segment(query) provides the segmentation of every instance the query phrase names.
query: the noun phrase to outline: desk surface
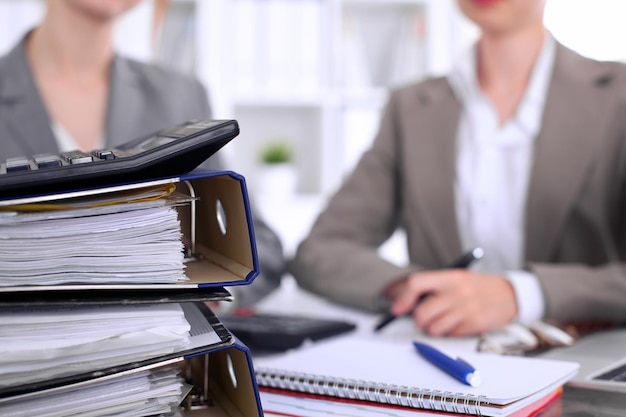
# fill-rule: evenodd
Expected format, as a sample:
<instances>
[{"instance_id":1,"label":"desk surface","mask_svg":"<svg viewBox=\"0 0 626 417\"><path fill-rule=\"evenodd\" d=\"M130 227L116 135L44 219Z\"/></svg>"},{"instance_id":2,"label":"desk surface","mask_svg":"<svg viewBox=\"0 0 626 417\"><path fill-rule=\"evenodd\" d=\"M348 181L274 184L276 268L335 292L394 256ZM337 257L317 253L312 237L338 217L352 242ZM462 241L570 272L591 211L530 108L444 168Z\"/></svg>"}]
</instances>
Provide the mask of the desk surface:
<instances>
[{"instance_id":1,"label":"desk surface","mask_svg":"<svg viewBox=\"0 0 626 417\"><path fill-rule=\"evenodd\" d=\"M626 395L617 393L609 393L572 388L566 386L562 397L548 408L536 417L623 417L626 413Z\"/></svg>"},{"instance_id":2,"label":"desk surface","mask_svg":"<svg viewBox=\"0 0 626 417\"><path fill-rule=\"evenodd\" d=\"M360 311L337 305L299 288L291 277L287 277L279 289L260 302L257 308L261 311L290 314L302 314L333 318L339 318L355 322L358 330L345 337L371 338L378 338L382 336L373 332L374 327L380 317ZM626 394L611 393L579 389L566 386L561 398L536 417L621 417L626 416ZM415 328L410 320L402 318L397 320L384 329L383 333L386 338L400 342L415 340L435 342L440 346L445 346L457 351L475 351L478 343L478 337L462 338L433 338L422 334Z\"/></svg>"}]
</instances>

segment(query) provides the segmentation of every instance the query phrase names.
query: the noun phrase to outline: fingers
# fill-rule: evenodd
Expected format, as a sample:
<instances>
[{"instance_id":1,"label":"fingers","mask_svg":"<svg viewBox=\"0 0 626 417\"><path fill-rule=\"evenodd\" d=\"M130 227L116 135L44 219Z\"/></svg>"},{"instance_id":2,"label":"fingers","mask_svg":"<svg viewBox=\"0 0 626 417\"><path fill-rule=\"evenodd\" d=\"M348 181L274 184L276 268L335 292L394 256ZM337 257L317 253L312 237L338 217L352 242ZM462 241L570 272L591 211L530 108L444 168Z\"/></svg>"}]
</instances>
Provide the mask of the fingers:
<instances>
[{"instance_id":1,"label":"fingers","mask_svg":"<svg viewBox=\"0 0 626 417\"><path fill-rule=\"evenodd\" d=\"M463 321L460 310L452 308L445 300L432 299L428 304L426 301L414 311L414 320L416 324L423 332L433 336L453 335L456 328L460 327Z\"/></svg>"},{"instance_id":2,"label":"fingers","mask_svg":"<svg viewBox=\"0 0 626 417\"><path fill-rule=\"evenodd\" d=\"M402 315L413 311L420 297L425 297L431 294L442 282L436 278L439 272L424 272L410 275L405 281L403 287L397 290L397 295L391 307L392 314L397 315Z\"/></svg>"},{"instance_id":3,"label":"fingers","mask_svg":"<svg viewBox=\"0 0 626 417\"><path fill-rule=\"evenodd\" d=\"M409 276L405 282L405 285L400 294L394 301L391 308L392 315L401 315L414 310L418 302L428 297L449 291L450 287L454 286L457 281L466 279L464 277L468 274L467 270L457 270L432 271L416 273Z\"/></svg>"},{"instance_id":4,"label":"fingers","mask_svg":"<svg viewBox=\"0 0 626 417\"><path fill-rule=\"evenodd\" d=\"M517 313L515 295L509 282L504 278L499 276L475 273L464 270L449 270L415 274L408 279L405 290L392 307L392 312L399 315L412 310L415 324L425 333L435 336L449 335L454 336L462 336L473 335L501 328L513 320ZM424 294L430 295L415 306L419 297Z\"/></svg>"}]
</instances>

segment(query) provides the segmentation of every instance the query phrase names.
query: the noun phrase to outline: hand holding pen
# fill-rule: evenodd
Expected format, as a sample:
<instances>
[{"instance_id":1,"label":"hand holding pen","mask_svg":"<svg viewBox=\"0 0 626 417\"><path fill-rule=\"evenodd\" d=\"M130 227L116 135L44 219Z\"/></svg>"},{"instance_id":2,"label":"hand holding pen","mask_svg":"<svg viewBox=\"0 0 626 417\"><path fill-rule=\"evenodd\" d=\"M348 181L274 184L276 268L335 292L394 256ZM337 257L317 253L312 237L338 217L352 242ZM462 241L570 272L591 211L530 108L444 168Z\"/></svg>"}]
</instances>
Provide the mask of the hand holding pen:
<instances>
[{"instance_id":1,"label":"hand holding pen","mask_svg":"<svg viewBox=\"0 0 626 417\"><path fill-rule=\"evenodd\" d=\"M470 266L473 261L483 258L484 253L483 249L478 247L463 255L448 266L447 269L457 269L466 268ZM392 322L398 317L388 312L375 327L374 331L378 332ZM413 309L406 314L406 316L412 315L413 311L419 303L429 296L429 294L424 294L419 297L416 304Z\"/></svg>"}]
</instances>

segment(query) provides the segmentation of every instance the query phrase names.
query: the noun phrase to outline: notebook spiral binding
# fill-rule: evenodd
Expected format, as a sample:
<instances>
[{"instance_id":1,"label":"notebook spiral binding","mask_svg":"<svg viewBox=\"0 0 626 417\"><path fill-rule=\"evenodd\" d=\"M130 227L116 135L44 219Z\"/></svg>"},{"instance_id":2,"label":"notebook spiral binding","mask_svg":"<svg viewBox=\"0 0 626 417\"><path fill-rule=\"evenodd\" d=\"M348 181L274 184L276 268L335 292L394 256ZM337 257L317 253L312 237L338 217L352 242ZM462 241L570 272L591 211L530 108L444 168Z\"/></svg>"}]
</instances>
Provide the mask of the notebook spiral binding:
<instances>
[{"instance_id":1,"label":"notebook spiral binding","mask_svg":"<svg viewBox=\"0 0 626 417\"><path fill-rule=\"evenodd\" d=\"M487 404L485 396L459 393L387 384L380 384L368 381L339 378L322 379L317 375L302 373L285 372L277 369L264 369L255 373L258 385L312 394L322 395L416 408L447 412L453 412L481 416L481 404Z\"/></svg>"}]
</instances>

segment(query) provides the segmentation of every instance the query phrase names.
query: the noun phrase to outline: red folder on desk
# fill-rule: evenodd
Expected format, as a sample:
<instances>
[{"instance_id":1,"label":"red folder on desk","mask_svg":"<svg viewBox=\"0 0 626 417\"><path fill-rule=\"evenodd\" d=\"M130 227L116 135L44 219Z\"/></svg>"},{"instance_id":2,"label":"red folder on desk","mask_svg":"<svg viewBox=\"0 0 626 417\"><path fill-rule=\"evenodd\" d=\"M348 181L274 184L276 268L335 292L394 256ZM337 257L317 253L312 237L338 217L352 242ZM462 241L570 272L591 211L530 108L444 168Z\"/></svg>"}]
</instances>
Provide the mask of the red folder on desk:
<instances>
[{"instance_id":1,"label":"red folder on desk","mask_svg":"<svg viewBox=\"0 0 626 417\"><path fill-rule=\"evenodd\" d=\"M409 417L430 415L461 416L468 414L460 414L449 411L435 411L411 410L401 406L386 404L373 404L369 402L343 398L330 399L326 396L291 391L273 388L260 387L260 396L263 407L266 412L287 417L318 417L324 414L335 415L339 414L343 415L376 416L382 413L387 417ZM550 407L554 407L561 396L562 389L560 388L519 410L507 415L507 417L535 417Z\"/></svg>"}]
</instances>

